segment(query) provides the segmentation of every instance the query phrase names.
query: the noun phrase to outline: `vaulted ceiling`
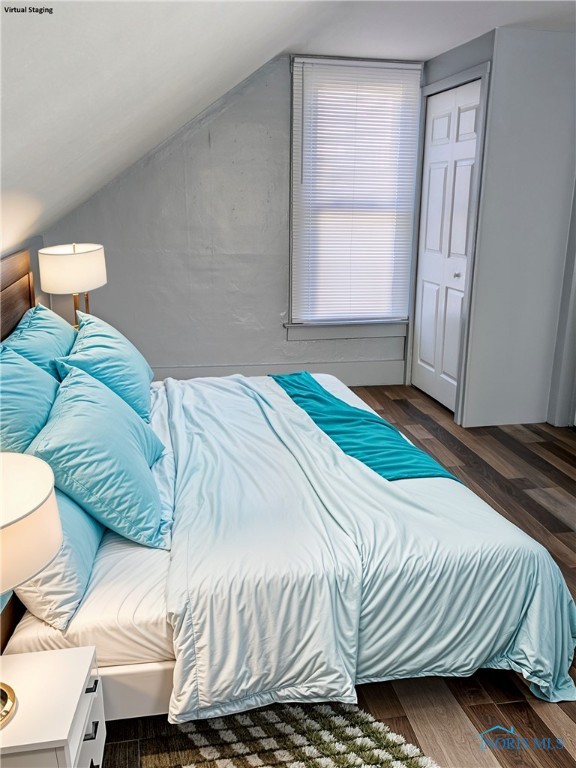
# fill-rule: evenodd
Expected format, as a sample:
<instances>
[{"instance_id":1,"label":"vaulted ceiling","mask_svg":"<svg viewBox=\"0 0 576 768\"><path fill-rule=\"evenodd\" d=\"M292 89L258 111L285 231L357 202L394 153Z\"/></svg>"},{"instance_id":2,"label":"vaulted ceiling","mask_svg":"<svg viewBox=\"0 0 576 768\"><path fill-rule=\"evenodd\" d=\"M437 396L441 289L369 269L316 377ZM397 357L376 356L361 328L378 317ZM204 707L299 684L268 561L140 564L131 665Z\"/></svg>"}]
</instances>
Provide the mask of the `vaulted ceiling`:
<instances>
[{"instance_id":1,"label":"vaulted ceiling","mask_svg":"<svg viewBox=\"0 0 576 768\"><path fill-rule=\"evenodd\" d=\"M461 0L457 2L381 1L257 1L183 0L179 2L124 2L47 0L37 5L54 8L52 13L10 13L3 8L1 21L2 63L2 252L8 251L28 237L41 232L277 54L291 53L425 60L502 25L520 24L551 28L574 28L574 3L565 2Z\"/></svg>"}]
</instances>

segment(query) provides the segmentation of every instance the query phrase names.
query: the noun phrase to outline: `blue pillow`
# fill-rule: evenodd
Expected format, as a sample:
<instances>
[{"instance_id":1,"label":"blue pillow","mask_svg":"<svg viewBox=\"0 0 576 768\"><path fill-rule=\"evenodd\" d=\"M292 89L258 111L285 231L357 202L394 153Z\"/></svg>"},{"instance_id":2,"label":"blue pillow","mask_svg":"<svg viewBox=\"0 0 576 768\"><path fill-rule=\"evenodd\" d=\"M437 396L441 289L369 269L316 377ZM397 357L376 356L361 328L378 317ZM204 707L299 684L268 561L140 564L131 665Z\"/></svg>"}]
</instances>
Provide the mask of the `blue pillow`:
<instances>
[{"instance_id":1,"label":"blue pillow","mask_svg":"<svg viewBox=\"0 0 576 768\"><path fill-rule=\"evenodd\" d=\"M150 418L150 405L151 401L150 386L153 376L153 372L143 356L121 333L107 323L93 316L77 311L79 326L78 334L70 355L56 362L61 376L65 375L64 363L83 370L103 383L124 400L147 422Z\"/></svg>"},{"instance_id":2,"label":"blue pillow","mask_svg":"<svg viewBox=\"0 0 576 768\"><path fill-rule=\"evenodd\" d=\"M27 311L12 334L5 339L3 343L33 363L42 368L58 380L60 380L56 366L55 359L69 353L76 339L76 330L62 318L51 310L39 304Z\"/></svg>"},{"instance_id":3,"label":"blue pillow","mask_svg":"<svg viewBox=\"0 0 576 768\"><path fill-rule=\"evenodd\" d=\"M0 451L11 452L24 452L46 423L58 390L58 382L49 374L2 343L0 347L0 391L1 405L0 428Z\"/></svg>"},{"instance_id":4,"label":"blue pillow","mask_svg":"<svg viewBox=\"0 0 576 768\"><path fill-rule=\"evenodd\" d=\"M78 368L71 368L61 385L47 423L26 451L45 460L53 469L56 487L70 497L104 525L129 539L152 547L170 549L170 514L164 515L158 491L150 468L163 452L163 445L150 427L120 398L103 384Z\"/></svg>"},{"instance_id":5,"label":"blue pillow","mask_svg":"<svg viewBox=\"0 0 576 768\"><path fill-rule=\"evenodd\" d=\"M63 531L63 542L55 559L38 574L15 589L16 594L30 612L56 629L65 630L76 611L85 593L101 538L104 530L103 526L92 517L84 512L75 502L57 489L56 495Z\"/></svg>"}]
</instances>

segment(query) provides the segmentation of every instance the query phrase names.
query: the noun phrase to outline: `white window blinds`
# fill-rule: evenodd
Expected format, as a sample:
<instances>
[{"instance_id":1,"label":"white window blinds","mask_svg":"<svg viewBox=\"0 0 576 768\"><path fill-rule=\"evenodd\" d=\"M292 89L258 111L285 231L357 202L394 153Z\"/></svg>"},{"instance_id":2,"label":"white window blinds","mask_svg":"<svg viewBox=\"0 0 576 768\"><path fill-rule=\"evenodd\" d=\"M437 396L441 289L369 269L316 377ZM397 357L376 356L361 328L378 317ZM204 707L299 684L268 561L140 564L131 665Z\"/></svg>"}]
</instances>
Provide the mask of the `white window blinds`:
<instances>
[{"instance_id":1,"label":"white window blinds","mask_svg":"<svg viewBox=\"0 0 576 768\"><path fill-rule=\"evenodd\" d=\"M407 319L409 299L419 122L421 65L407 63L361 62L294 58L293 63L291 319L295 323L394 321Z\"/></svg>"}]
</instances>

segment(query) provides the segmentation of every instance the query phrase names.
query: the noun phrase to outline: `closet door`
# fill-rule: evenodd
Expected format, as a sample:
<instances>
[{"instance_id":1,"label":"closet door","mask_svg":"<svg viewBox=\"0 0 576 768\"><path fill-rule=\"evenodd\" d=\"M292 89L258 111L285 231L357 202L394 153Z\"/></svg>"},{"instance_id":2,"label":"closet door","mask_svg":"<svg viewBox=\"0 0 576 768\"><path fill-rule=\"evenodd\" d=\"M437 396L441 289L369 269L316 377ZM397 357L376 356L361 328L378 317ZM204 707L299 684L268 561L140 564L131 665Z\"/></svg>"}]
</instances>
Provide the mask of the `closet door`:
<instances>
[{"instance_id":1,"label":"closet door","mask_svg":"<svg viewBox=\"0 0 576 768\"><path fill-rule=\"evenodd\" d=\"M460 359L463 308L474 237L478 183L476 165L481 84L479 79L466 84L428 97L427 102L416 291L412 383L453 411L455 407Z\"/></svg>"}]
</instances>

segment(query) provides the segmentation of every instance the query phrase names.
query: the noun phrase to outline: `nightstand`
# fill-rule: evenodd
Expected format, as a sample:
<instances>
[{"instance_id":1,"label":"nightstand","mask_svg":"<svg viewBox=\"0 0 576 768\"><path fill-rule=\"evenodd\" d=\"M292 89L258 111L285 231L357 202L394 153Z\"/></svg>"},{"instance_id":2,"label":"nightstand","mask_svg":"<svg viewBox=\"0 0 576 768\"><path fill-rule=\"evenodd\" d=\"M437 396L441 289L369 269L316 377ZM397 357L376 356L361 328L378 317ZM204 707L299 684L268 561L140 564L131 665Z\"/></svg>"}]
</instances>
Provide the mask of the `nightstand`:
<instances>
[{"instance_id":1,"label":"nightstand","mask_svg":"<svg viewBox=\"0 0 576 768\"><path fill-rule=\"evenodd\" d=\"M95 672L96 660L94 646L69 649L0 656L0 679L14 689L17 700L16 712L0 731L0 762L3 768L97 768L101 767L106 733L101 681Z\"/></svg>"}]
</instances>

